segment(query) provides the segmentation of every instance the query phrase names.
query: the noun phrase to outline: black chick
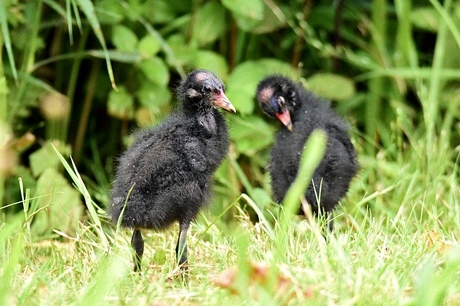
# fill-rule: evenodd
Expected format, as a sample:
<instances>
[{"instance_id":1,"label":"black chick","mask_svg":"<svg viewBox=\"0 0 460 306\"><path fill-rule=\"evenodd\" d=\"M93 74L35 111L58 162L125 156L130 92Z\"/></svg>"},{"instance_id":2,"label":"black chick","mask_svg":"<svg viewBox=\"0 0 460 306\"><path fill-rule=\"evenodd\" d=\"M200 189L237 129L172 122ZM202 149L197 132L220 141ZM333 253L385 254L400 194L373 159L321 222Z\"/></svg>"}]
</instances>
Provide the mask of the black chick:
<instances>
[{"instance_id":1,"label":"black chick","mask_svg":"<svg viewBox=\"0 0 460 306\"><path fill-rule=\"evenodd\" d=\"M234 107L225 95L223 82L213 73L203 70L195 70L188 75L178 88L178 97L182 106L155 128L138 133L135 142L121 157L118 164L111 196L112 203L110 215L114 223L121 217L121 225L134 229L131 244L135 251L134 271L140 270L144 246L141 229L152 229L157 230L165 228L175 221L179 221L180 231L176 247L176 253L178 264L185 267L187 260L186 236L191 221L195 218L199 211L209 200L211 191L212 175L226 155L229 145L228 131L223 117L215 107L220 107L229 111L236 112Z\"/></svg>"},{"instance_id":2,"label":"black chick","mask_svg":"<svg viewBox=\"0 0 460 306\"><path fill-rule=\"evenodd\" d=\"M356 158L356 153L348 135L348 125L332 109L329 101L325 101L306 91L301 84L296 83L285 77L274 75L266 78L259 83L256 96L262 111L269 116L278 118L286 128L280 130L277 134L275 143L272 148L269 168L273 195L276 202L281 202L285 196L290 186L296 178L299 166L300 158L307 139L315 129L323 129L327 135L327 145L325 154L321 162L315 171L312 179L313 183L306 190L305 197L315 214L326 214L329 230L333 229L332 215L334 207L347 192L352 179L358 171L358 164Z\"/></svg>"}]
</instances>

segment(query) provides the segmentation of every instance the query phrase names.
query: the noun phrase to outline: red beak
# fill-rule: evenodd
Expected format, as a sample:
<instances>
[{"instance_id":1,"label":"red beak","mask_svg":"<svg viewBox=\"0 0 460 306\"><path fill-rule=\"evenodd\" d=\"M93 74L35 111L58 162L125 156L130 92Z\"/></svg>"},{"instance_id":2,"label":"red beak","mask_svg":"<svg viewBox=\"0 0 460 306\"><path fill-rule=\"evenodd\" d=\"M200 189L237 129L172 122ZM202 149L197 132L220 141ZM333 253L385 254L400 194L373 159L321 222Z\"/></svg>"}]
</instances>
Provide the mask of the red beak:
<instances>
[{"instance_id":1,"label":"red beak","mask_svg":"<svg viewBox=\"0 0 460 306\"><path fill-rule=\"evenodd\" d=\"M292 120L291 122L290 114L288 110L283 111L285 112L280 113L276 113L275 115L286 127L289 131L292 131L293 127Z\"/></svg>"},{"instance_id":2,"label":"red beak","mask_svg":"<svg viewBox=\"0 0 460 306\"><path fill-rule=\"evenodd\" d=\"M216 94L213 100L213 104L226 110L229 111L236 113L236 111L233 105L223 91L222 89L220 92Z\"/></svg>"}]
</instances>

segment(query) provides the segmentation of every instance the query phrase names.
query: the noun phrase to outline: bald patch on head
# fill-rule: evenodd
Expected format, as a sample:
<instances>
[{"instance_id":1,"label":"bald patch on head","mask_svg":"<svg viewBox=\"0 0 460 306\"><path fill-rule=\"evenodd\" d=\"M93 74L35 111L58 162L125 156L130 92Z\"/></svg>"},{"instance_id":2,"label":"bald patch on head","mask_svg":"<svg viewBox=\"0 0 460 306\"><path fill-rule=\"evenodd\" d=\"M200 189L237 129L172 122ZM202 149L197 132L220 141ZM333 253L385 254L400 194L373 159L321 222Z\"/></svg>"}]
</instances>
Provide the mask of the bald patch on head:
<instances>
[{"instance_id":1,"label":"bald patch on head","mask_svg":"<svg viewBox=\"0 0 460 306\"><path fill-rule=\"evenodd\" d=\"M197 81L203 81L210 78L214 78L214 77L211 73L204 71L199 71L201 72L197 72L194 76L194 79Z\"/></svg>"},{"instance_id":2,"label":"bald patch on head","mask_svg":"<svg viewBox=\"0 0 460 306\"><path fill-rule=\"evenodd\" d=\"M258 95L258 99L263 102L268 102L270 99L274 94L274 89L271 87L266 87L261 90L260 90Z\"/></svg>"}]
</instances>

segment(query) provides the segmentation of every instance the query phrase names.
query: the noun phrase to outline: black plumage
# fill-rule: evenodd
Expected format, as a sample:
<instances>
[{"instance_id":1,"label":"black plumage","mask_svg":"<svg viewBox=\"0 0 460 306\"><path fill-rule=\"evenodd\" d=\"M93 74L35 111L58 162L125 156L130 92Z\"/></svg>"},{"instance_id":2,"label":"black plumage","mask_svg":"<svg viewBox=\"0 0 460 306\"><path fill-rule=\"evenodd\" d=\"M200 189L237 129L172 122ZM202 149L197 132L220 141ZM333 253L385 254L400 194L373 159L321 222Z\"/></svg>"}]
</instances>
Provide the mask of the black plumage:
<instances>
[{"instance_id":1,"label":"black plumage","mask_svg":"<svg viewBox=\"0 0 460 306\"><path fill-rule=\"evenodd\" d=\"M199 211L209 200L211 191L212 175L224 158L228 150L229 144L227 127L223 117L217 110L216 106L235 113L235 109L224 93L224 86L221 80L211 72L204 70L195 70L188 75L178 88L178 97L182 105L160 124L152 129L137 133L135 142L119 159L111 196L112 204L110 214L114 223L121 219L121 225L134 229L131 243L135 251L135 271L140 269L144 246L141 229L159 230L167 227L177 220L181 226L176 248L177 261L180 266L187 262L186 236L190 223Z\"/></svg>"},{"instance_id":2,"label":"black plumage","mask_svg":"<svg viewBox=\"0 0 460 306\"><path fill-rule=\"evenodd\" d=\"M259 83L257 90L256 97L263 112L271 117L278 118L286 126L277 133L275 143L272 147L269 168L273 195L276 202L281 202L285 196L290 186L296 178L299 166L300 158L307 139L315 129L323 129L327 135L327 143L325 155L315 171L312 179L313 183L306 190L305 197L315 214L325 213L328 219L328 225L331 231L333 227L332 218L332 212L339 200L344 197L348 190L351 181L357 172L358 168L355 149L349 138L347 123L330 107L330 102L319 98L304 89L302 85L282 76L274 75L266 78Z\"/></svg>"}]
</instances>

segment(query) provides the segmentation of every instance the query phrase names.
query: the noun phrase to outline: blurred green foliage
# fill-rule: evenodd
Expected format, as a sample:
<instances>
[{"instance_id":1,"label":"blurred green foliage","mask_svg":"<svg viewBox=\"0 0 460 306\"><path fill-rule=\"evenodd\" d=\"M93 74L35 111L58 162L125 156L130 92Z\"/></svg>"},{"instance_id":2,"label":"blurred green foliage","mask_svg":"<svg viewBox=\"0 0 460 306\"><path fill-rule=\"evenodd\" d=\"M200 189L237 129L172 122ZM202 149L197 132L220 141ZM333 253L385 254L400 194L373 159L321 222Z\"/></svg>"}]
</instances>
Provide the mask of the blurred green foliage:
<instances>
[{"instance_id":1,"label":"blurred green foliage","mask_svg":"<svg viewBox=\"0 0 460 306\"><path fill-rule=\"evenodd\" d=\"M255 86L266 75L276 73L291 76L319 95L333 100L338 111L352 122L354 141L362 154L373 157L385 147L388 160L397 162L401 152L410 148L409 135L427 135L426 142L433 143L442 132L448 148L459 144L460 92L458 88L460 77L460 3L414 0L376 1L246 0L199 1L157 0L95 0L37 1L7 0L0 2L0 51L0 184L1 214L7 215L22 211L17 178L21 177L31 192L31 200L43 206L82 201L77 196L72 200L66 190L72 185L59 174L53 180L50 169L60 170L49 144L54 143L64 156L72 156L101 207L108 206L108 192L116 158L131 141L129 136L136 128L156 125L176 106L174 90L187 72L195 68L209 69L221 77L227 85L227 94L237 109L238 115L227 116L232 142L229 158L218 171L214 209L221 211L243 192L247 192L259 204L267 202L270 193L266 170L268 151L278 124L262 116L254 100ZM361 179L371 186L376 185L378 167L362 173ZM444 52L437 69L435 46ZM49 188L66 193L65 197L55 197ZM435 89L438 94L428 97L426 88ZM60 230L68 231L69 223L64 220ZM40 232L45 232L44 225L39 225ZM48 229L57 227L50 223Z\"/></svg>"}]
</instances>

